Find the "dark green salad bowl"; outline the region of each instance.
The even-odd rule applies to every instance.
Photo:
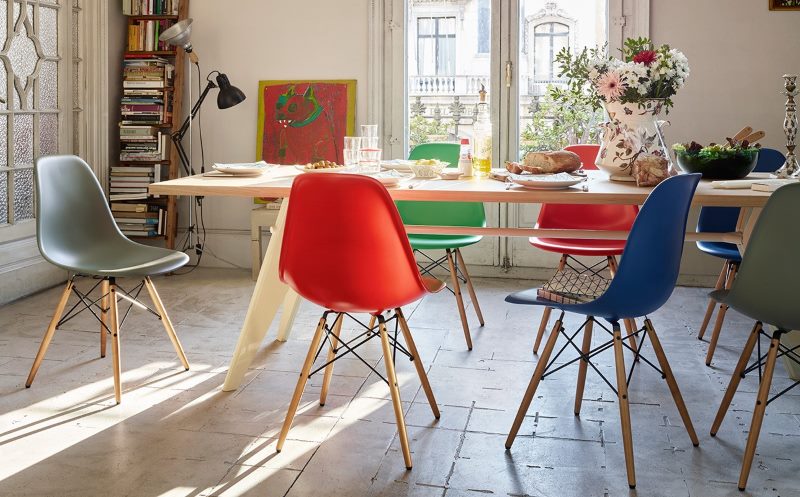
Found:
[[[723,180],[730,180],[746,178],[755,168],[758,158],[758,150],[753,148],[747,149],[725,149],[709,151],[705,149],[697,151],[675,148],[674,150],[677,162],[681,169],[688,173],[701,173],[704,179]]]

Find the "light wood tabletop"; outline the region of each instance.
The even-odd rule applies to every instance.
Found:
[[[611,182],[600,171],[589,171],[586,185],[589,191],[582,191],[581,185],[562,190],[529,190],[488,178],[477,178],[453,180],[433,179],[412,179],[401,182],[400,186],[388,188],[390,195],[397,200],[440,201],[467,201],[524,203],[614,204],[642,204],[652,189],[651,187],[638,187],[632,183]],[[150,194],[175,195],[254,197],[281,198],[290,196],[291,184],[295,176],[303,173],[291,166],[270,169],[260,176],[251,177],[219,176],[204,176],[198,175],[156,183],[150,186]],[[763,207],[769,197],[769,193],[741,189],[729,190],[712,188],[710,181],[703,180],[698,187],[692,205],[739,207]]]
[[[306,174],[290,166],[271,169],[257,177],[194,176],[157,183],[150,186],[150,194],[176,195],[288,198],[281,204],[265,255],[223,387],[226,392],[239,387],[279,308],[283,306],[277,338],[282,341],[287,339],[300,301],[300,297],[278,279],[278,270],[284,223],[289,204],[292,180],[299,174]],[[498,202],[502,203],[619,204],[642,204],[653,189],[629,183],[610,182],[600,171],[590,171],[586,183],[563,190],[529,190],[491,179],[475,178],[461,180],[411,179],[386,189],[395,200]],[[713,188],[709,181],[701,181],[693,199],[693,205],[742,207],[735,231],[722,233],[696,233],[693,229],[686,234],[686,241],[702,240],[735,243],[743,251],[756,219],[771,194],[746,190],[726,190]],[[615,239],[626,239],[629,232],[619,231],[502,227],[416,226],[406,225],[406,232],[413,233],[463,234],[496,236]]]

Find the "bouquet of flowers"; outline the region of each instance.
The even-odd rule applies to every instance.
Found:
[[[570,91],[585,94],[593,107],[599,109],[603,103],[617,102],[642,104],[647,100],[662,99],[667,112],[672,105],[671,98],[682,88],[690,72],[688,60],[683,53],[666,45],[655,46],[647,37],[625,40],[621,59],[610,57],[605,48],[586,48],[574,54],[567,48],[561,50],[555,57],[561,68],[559,76],[565,78]]]

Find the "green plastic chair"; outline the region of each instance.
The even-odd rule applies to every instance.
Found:
[[[134,303],[144,307],[160,319],[185,369],[189,370],[189,364],[164,306],[150,276],[171,272],[185,265],[190,259],[185,253],[135,243],[123,235],[116,225],[102,189],[87,163],[75,156],[48,156],[37,159],[34,169],[37,235],[38,247],[43,257],[52,264],[68,271],[69,277],[39,349],[26,382],[26,387],[30,387],[57,328],[85,310],[89,310],[100,323],[101,357],[105,357],[106,333],[111,334],[115,396],[117,404],[121,401],[119,330]],[[80,277],[91,277],[96,283],[84,294],[75,287],[75,280]],[[128,292],[117,283],[117,278],[135,278],[141,281]],[[136,299],[145,287],[156,309],[145,306]],[[62,319],[63,313],[71,293],[75,293],[79,300]],[[117,304],[119,297],[129,301],[130,305],[121,318]],[[100,286],[99,299],[88,296]]]
[[[711,293],[712,299],[731,307],[756,321],[735,369],[711,429],[711,435],[715,436],[729,407],[742,376],[757,369],[761,379],[746,446],[738,485],[740,490],[745,490],[767,404],[800,383],[799,381],[770,398],[770,389],[777,358],[785,356],[800,365],[800,356],[797,351],[782,345],[780,341],[782,335],[800,329],[800,311],[797,305],[797,291],[800,280],[800,267],[796,262],[797,251],[800,246],[800,230],[797,225],[796,214],[800,209],[800,184],[793,184],[782,187],[773,193],[758,220],[751,236],[737,275],[730,290],[718,290]],[[761,335],[770,339],[770,347],[763,356],[759,343],[758,356],[753,366],[746,365]],[[776,327],[771,335],[764,332],[762,322]]]
[[[419,266],[422,274],[430,274],[433,268],[446,268],[450,272],[452,288],[447,287],[455,296],[468,349],[472,350],[472,342],[460,285],[461,281],[466,284],[480,324],[484,326],[484,321],[476,295],[460,249],[478,242],[483,238],[477,235],[452,235],[408,234],[412,249],[428,260]],[[429,202],[399,201],[395,202],[405,225],[455,226],[486,227],[486,220],[483,202]],[[461,145],[454,143],[425,143],[416,146],[409,155],[409,160],[426,159],[436,159],[451,164],[447,167],[457,167]],[[446,255],[437,259],[425,254],[425,250],[444,250]],[[447,260],[447,268],[443,265]]]

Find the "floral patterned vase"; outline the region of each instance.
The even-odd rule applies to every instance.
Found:
[[[671,159],[660,128],[669,122],[658,120],[663,108],[663,99],[650,99],[640,103],[622,103],[617,101],[604,104],[610,120],[600,125],[602,129],[600,150],[595,163],[598,168],[607,173],[612,181],[635,181],[631,175],[633,162],[640,156],[649,154],[664,157],[671,167]]]

